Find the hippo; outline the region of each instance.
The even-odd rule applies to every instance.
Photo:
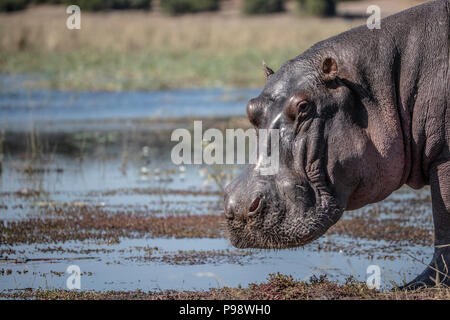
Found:
[[[450,285],[447,267],[450,263],[450,114],[447,107],[450,97],[449,74],[450,1],[439,0],[426,3],[382,19],[380,29],[370,29],[365,25],[357,27],[316,44],[298,56],[284,63],[276,72],[265,66],[267,81],[259,96],[250,100],[246,108],[248,119],[255,129],[275,129],[279,131],[279,169],[275,175],[261,175],[256,164],[248,164],[241,174],[226,187],[224,198],[227,236],[235,247],[244,248],[284,249],[302,246],[320,237],[341,218],[343,212],[381,201],[405,184],[415,189],[430,185],[434,226],[434,255],[427,269],[404,287],[414,289],[441,284]]]

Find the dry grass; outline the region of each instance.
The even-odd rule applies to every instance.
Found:
[[[245,18],[238,14],[203,14],[168,17],[152,12],[126,12],[82,13],[81,30],[68,30],[65,25],[66,14],[63,7],[35,7],[20,13],[9,15],[0,15],[0,72],[13,73],[35,73],[47,75],[33,86],[63,89],[102,90],[155,89],[186,87],[261,86],[264,80],[260,66],[263,59],[275,68],[279,67],[284,61],[297,55],[316,42],[348,29],[359,23],[354,20],[307,18],[300,18],[293,14],[285,14]]]
[[[319,40],[329,37],[360,23],[359,21],[340,19],[299,18],[292,14],[284,14],[254,17],[244,17],[240,15],[208,14],[187,15],[179,17],[166,17],[157,13],[136,11],[130,12],[82,13],[82,23],[81,30],[68,30],[65,25],[67,15],[62,7],[44,7],[32,8],[20,13],[9,15],[0,14],[0,49],[5,50],[69,51],[82,49],[111,50],[122,52],[157,49],[168,49],[176,51],[195,50],[227,51],[239,48],[253,48],[263,50],[276,50],[281,47],[294,46],[300,49],[308,47]]]
[[[0,298],[11,299],[63,300],[175,300],[302,300],[363,300],[367,299],[388,300],[450,300],[450,290],[447,288],[418,290],[418,291],[389,291],[382,292],[370,289],[363,283],[349,279],[346,283],[341,285],[321,277],[312,279],[308,282],[298,281],[289,276],[278,274],[272,274],[267,282],[253,283],[246,288],[233,288],[227,287],[205,291],[177,291],[173,290],[158,292],[130,291],[126,292],[118,291],[101,292],[89,291],[43,290],[26,290],[7,293],[0,293]]]
[[[157,49],[186,50],[236,50],[236,48],[253,48],[263,50],[277,50],[282,47],[295,47],[300,50],[308,47],[318,41],[339,33],[364,22],[367,6],[375,4],[381,8],[383,17],[426,1],[412,0],[377,0],[340,3],[337,12],[342,16],[361,16],[361,19],[347,19],[339,18],[327,19],[299,16],[294,9],[294,3],[289,3],[287,13],[258,16],[244,16],[239,13],[240,1],[233,0],[228,6],[218,13],[191,14],[178,17],[168,17],[157,11],[115,11],[103,13],[82,12],[82,29],[75,31],[67,29],[65,23],[67,16],[64,6],[39,6],[14,14],[0,14],[0,50],[37,50],[41,51],[90,49],[125,51]]]
[[[15,14],[0,14],[0,72],[13,74],[22,73],[34,73],[46,76],[31,85],[49,88],[98,90],[156,89],[184,87],[255,86],[264,85],[259,63],[264,60],[275,69],[288,59],[296,56],[317,42],[364,23],[364,19],[346,19],[341,17],[329,19],[299,16],[292,8],[282,14],[247,17],[240,14],[235,0],[235,7],[215,13],[209,13],[168,17],[156,12],[143,12],[139,11],[94,13],[82,12],[81,30],[67,30],[66,25],[67,15],[63,6],[37,6]],[[383,16],[420,3],[412,0],[390,1],[384,0],[342,3],[339,11],[341,15],[348,14],[363,16],[369,3],[381,5]]]

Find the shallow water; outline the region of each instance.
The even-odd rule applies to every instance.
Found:
[[[366,281],[368,267],[375,264],[381,267],[381,285],[386,288],[410,279],[425,267],[415,259],[426,261],[432,255],[432,248],[404,241],[371,240],[335,234],[329,234],[301,249],[272,251],[256,250],[236,250],[223,238],[156,238],[144,236],[122,237],[113,241],[91,239],[81,241],[75,240],[53,243],[0,243],[0,291],[30,288],[65,289],[68,276],[65,272],[69,265],[79,265],[82,273],[82,289],[97,290],[148,290],[171,289],[183,290],[204,289],[225,285],[236,286],[265,281],[269,274],[279,272],[292,275],[297,279],[307,279],[314,275],[326,274],[329,279],[344,282],[350,275],[361,281]],[[137,212],[158,216],[215,214],[219,218],[223,208],[221,189],[240,169],[228,166],[213,169],[202,166],[175,166],[170,159],[170,146],[135,141],[131,133],[125,147],[119,139],[108,144],[97,142],[83,153],[56,151],[32,158],[28,149],[4,151],[3,172],[0,176],[0,222],[20,221],[36,217],[52,216],[47,208],[97,207],[112,214],[120,211]],[[21,81],[2,76],[1,81],[0,120],[9,145],[20,144],[17,137],[9,138],[10,133],[23,133],[31,136],[36,128],[56,134],[71,132],[75,134],[89,127],[108,132],[125,131],[140,131],[128,121],[138,118],[161,118],[160,122],[151,128],[144,128],[143,135],[160,134],[167,137],[174,124],[163,119],[170,117],[232,116],[245,114],[245,101],[258,93],[254,90],[189,90],[154,92],[95,93],[39,91],[28,91],[19,85]],[[383,202],[344,215],[344,219],[361,216],[366,217],[376,210],[378,219],[389,221],[396,218],[406,219],[403,224],[432,226],[428,190],[415,191],[403,187]],[[404,214],[412,202],[414,213],[405,218]],[[53,136],[49,134],[47,143],[52,151]],[[218,175],[219,184],[212,178]],[[65,143],[63,138],[58,143]]]
[[[0,76],[0,124],[9,130],[22,130],[33,125],[38,126],[45,120],[47,127],[51,121],[53,129],[56,124],[56,130],[71,130],[66,127],[59,127],[58,123],[81,121],[86,122],[98,120],[108,120],[119,119],[123,121],[142,118],[156,119],[192,117],[217,117],[222,116],[245,115],[245,102],[259,94],[259,90],[251,89],[193,89],[158,91],[153,92],[137,91],[113,92],[78,92],[47,90],[34,90],[24,88],[25,78],[17,77]]]
[[[405,254],[401,254],[394,260],[378,258],[371,259],[355,254],[351,255],[340,252],[316,251],[317,243],[311,244],[302,249],[272,251],[252,250],[250,255],[244,257],[241,252],[248,254],[248,250],[234,250],[225,239],[121,239],[120,243],[110,245],[92,241],[80,242],[76,241],[60,245],[22,245],[13,248],[26,254],[13,256],[9,259],[18,259],[19,263],[4,262],[0,267],[12,270],[11,276],[0,276],[0,286],[2,290],[33,288],[52,289],[56,288],[65,289],[68,276],[65,272],[69,265],[79,265],[82,275],[82,289],[91,290],[162,290],[167,289],[184,290],[205,289],[223,286],[245,286],[250,283],[261,282],[266,279],[269,274],[278,272],[293,275],[294,279],[307,280],[314,275],[326,274],[329,280],[343,281],[350,276],[362,281],[368,276],[367,269],[370,265],[379,265],[381,270],[383,288],[391,288],[393,283],[402,283],[421,271],[422,266]],[[215,250],[235,257],[214,257],[192,264],[174,263],[157,261],[147,261],[146,257],[158,257],[159,253],[149,254],[139,247],[156,247],[166,255],[175,254],[180,250],[195,251]],[[345,237],[331,237],[318,241],[322,246],[331,242],[354,246],[373,247],[376,254],[379,242],[363,241],[356,242]],[[409,254],[422,258],[432,252],[429,248],[416,247],[407,250]],[[78,253],[65,253],[64,250],[81,250],[87,248],[94,250],[107,250],[107,252],[98,252],[86,254]],[[58,253],[40,252],[47,249],[58,246]],[[56,259],[51,261],[31,261],[43,257]],[[26,259],[32,259],[24,264],[19,262]]]

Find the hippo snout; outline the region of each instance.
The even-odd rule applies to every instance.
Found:
[[[228,237],[232,245],[238,248],[250,248],[277,249],[294,247],[306,244],[319,237],[333,224],[340,218],[342,211],[334,205],[332,201],[320,201],[314,197],[317,193],[312,186],[305,182],[293,180],[293,176],[286,172],[276,176],[261,176],[251,167],[238,176],[225,188],[224,203],[224,212],[226,220]]]
[[[265,196],[263,190],[245,190],[243,187],[243,180],[245,179],[238,179],[234,181],[226,187],[224,201],[225,199],[225,216],[228,221],[236,220],[246,221],[257,216],[260,213],[264,203]]]

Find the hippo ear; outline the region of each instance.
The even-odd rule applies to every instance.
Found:
[[[334,58],[330,57],[328,57],[323,60],[322,65],[322,69],[323,77],[325,81],[332,81],[336,78],[338,71],[338,67],[336,62]]]
[[[271,68],[267,66],[267,65],[264,61],[262,62],[264,71],[266,76],[266,80],[267,79],[273,74],[274,74],[274,72]]]

